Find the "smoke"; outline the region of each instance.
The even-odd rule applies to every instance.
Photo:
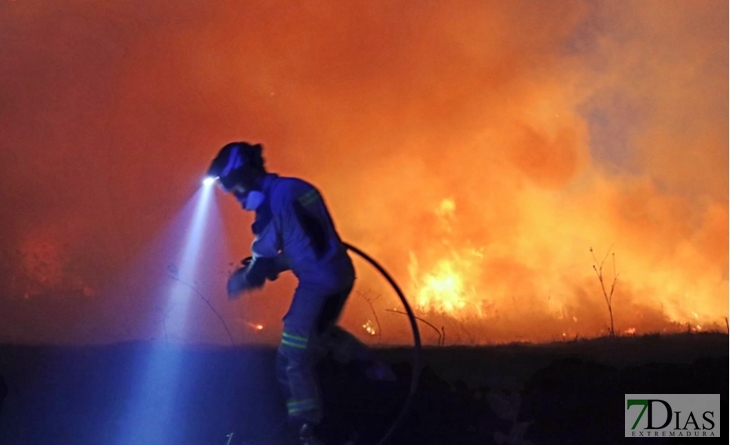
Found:
[[[639,332],[722,323],[728,304],[728,6],[721,1],[422,2],[260,2],[110,2],[26,0],[0,3],[0,127],[4,136],[0,153],[0,202],[8,211],[0,224],[2,312],[24,314],[7,332],[21,339],[50,341],[38,319],[53,316],[61,327],[79,319],[79,304],[94,308],[99,329],[139,315],[141,294],[115,299],[106,291],[128,270],[192,195],[216,150],[232,139],[263,143],[269,170],[310,180],[321,189],[342,236],[381,260],[416,302],[426,283],[439,283],[439,270],[459,277],[446,289],[482,312],[441,314],[422,307],[422,317],[461,333],[460,341],[540,340],[605,333],[609,322],[603,294],[592,266],[607,258],[603,271],[609,286],[615,261],[618,278],[613,299],[616,330]],[[221,284],[206,291],[231,318],[240,319],[242,336],[247,322],[276,327],[287,306],[292,280],[283,280],[261,295],[226,307]],[[78,295],[80,303],[59,309],[40,294],[26,302],[15,276],[36,290],[42,280],[37,268],[16,259],[43,244],[53,245],[54,262],[64,261],[50,292]],[[358,262],[358,289],[384,294],[372,307],[382,320],[382,335],[401,342],[406,323],[400,316],[382,311],[398,303],[374,274]],[[227,197],[219,196],[234,257],[247,256],[250,218]],[[374,314],[364,299],[355,294],[343,321],[358,328]],[[66,341],[96,341],[91,329]],[[234,258],[222,258],[221,270]]]

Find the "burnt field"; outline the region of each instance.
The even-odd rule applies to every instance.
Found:
[[[426,348],[423,352],[423,370],[411,408],[389,444],[536,444],[694,443],[700,439],[674,438],[624,439],[624,394],[721,394],[721,439],[703,439],[701,443],[727,443],[728,361],[728,335],[719,333],[687,334],[592,339],[545,344],[512,344],[495,346]],[[275,350],[269,347],[180,347],[148,343],[129,343],[98,346],[68,347],[0,345],[0,371],[9,389],[0,409],[0,445],[108,444],[151,445],[285,445],[297,443],[284,427],[285,413],[273,373]],[[328,444],[375,444],[397,416],[408,393],[413,354],[409,348],[378,349],[381,357],[392,365],[400,381],[379,383],[367,381],[356,369],[326,360],[319,365],[329,416],[321,431]]]

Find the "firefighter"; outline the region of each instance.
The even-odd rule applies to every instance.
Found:
[[[302,180],[267,172],[262,155],[262,145],[235,141],[224,146],[213,161],[208,173],[210,177],[217,177],[224,191],[233,194],[245,210],[256,212],[252,228],[255,238],[251,247],[252,256],[244,260],[244,266],[231,275],[227,284],[229,299],[235,299],[243,292],[263,287],[266,281],[275,281],[280,273],[289,270],[297,277],[298,283],[288,311],[283,319],[283,331],[277,351],[276,367],[277,377],[284,393],[290,425],[298,430],[303,445],[322,444],[316,437],[316,428],[323,418],[323,409],[315,373],[316,362],[329,352],[339,362],[358,361],[369,364],[364,371],[369,378],[394,381],[394,375],[388,366],[374,358],[372,351],[336,323],[354,283],[355,273],[352,261],[336,230],[328,210],[318,190],[310,184]]]

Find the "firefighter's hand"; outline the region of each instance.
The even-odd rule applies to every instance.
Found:
[[[242,292],[246,292],[256,288],[249,283],[247,279],[246,272],[246,267],[242,267],[235,271],[229,278],[227,285],[228,300],[233,300],[239,297]]]

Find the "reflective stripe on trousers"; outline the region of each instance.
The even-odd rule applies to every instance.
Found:
[[[371,351],[351,334],[335,326],[352,286],[333,294],[326,294],[315,288],[300,285],[296,291],[289,311],[284,318],[284,328],[281,342],[278,348],[276,365],[277,377],[287,402],[287,411],[290,419],[315,423],[319,423],[323,415],[319,388],[316,377],[316,363],[330,350],[338,361],[347,362],[354,359],[366,360],[373,356]]]

